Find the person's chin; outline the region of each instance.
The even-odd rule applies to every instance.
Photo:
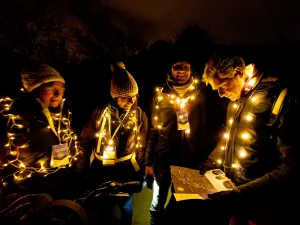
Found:
[[[176,83],[183,84],[187,82],[187,81],[186,77],[177,77],[176,81],[178,82]]]
[[[130,110],[131,108],[131,106],[125,106],[122,108],[126,111]]]
[[[55,108],[59,106],[60,105],[60,101],[52,101],[50,104],[51,107]]]

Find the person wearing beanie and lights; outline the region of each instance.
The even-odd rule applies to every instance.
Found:
[[[112,101],[107,104],[103,107],[96,108],[88,122],[84,126],[79,139],[79,158],[77,162],[77,170],[86,172],[89,168],[89,180],[92,187],[100,184],[106,181],[114,181],[122,183],[133,181],[143,181],[144,175],[144,168],[145,149],[148,127],[147,116],[138,105],[138,86],[132,75],[126,70],[125,66],[121,61],[111,66],[112,74],[110,90]],[[132,193],[129,193],[129,197],[121,199],[118,203],[121,210],[121,224],[131,224],[132,218]],[[101,220],[101,223],[110,224],[111,221],[104,222],[106,218],[99,219],[99,216],[110,214],[105,212],[111,207],[107,206],[112,202],[106,202],[108,204],[97,210],[98,216],[94,221]]]
[[[1,141],[1,157],[0,161],[1,169],[1,175],[3,180],[4,192],[21,194],[36,193],[43,193],[50,194],[54,198],[66,197],[65,194],[69,193],[71,185],[70,175],[75,168],[71,166],[75,162],[76,146],[76,136],[72,131],[70,125],[70,113],[64,106],[65,79],[50,65],[33,63],[35,64],[28,64],[28,68],[21,73],[24,92],[20,96],[14,100],[8,98],[2,98],[0,103],[1,113],[7,120],[7,127],[6,125],[7,136],[6,140]]]

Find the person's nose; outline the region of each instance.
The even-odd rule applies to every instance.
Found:
[[[133,104],[134,102],[132,97],[130,98],[128,98],[128,102]]]
[[[55,96],[63,96],[64,92],[59,90],[55,90],[54,95]]]

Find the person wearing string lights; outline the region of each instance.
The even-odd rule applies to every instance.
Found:
[[[23,85],[23,92],[19,97],[14,100],[6,98],[1,99],[1,113],[7,120],[7,139],[0,143],[5,145],[1,147],[1,176],[3,180],[4,194],[15,193],[19,194],[42,193],[50,194],[54,198],[67,197],[64,194],[70,193],[71,183],[72,181],[68,179],[75,169],[72,165],[76,159],[76,135],[71,128],[71,114],[64,105],[65,79],[52,67],[46,64],[32,63],[21,72],[21,76]]]
[[[300,118],[299,101],[294,93],[277,78],[263,75],[254,64],[246,65],[242,57],[233,55],[225,51],[217,52],[210,57],[204,68],[203,81],[210,85],[212,89],[218,91],[220,97],[225,97],[231,100],[228,106],[226,128],[223,133],[222,139],[210,156],[206,165],[211,165],[206,169],[220,167],[237,186],[233,190],[218,192],[210,195],[211,203],[215,207],[214,214],[222,212],[227,216],[231,216],[231,224],[237,225],[253,223],[257,225],[294,224],[298,219],[293,207],[300,202],[298,192],[299,188],[300,166],[299,135]]]
[[[148,128],[148,120],[146,115],[138,105],[138,86],[135,80],[125,67],[124,63],[118,62],[111,66],[112,74],[110,90],[112,101],[107,104],[103,107],[99,107],[94,110],[91,117],[85,125],[81,133],[79,140],[79,158],[77,164],[77,170],[82,173],[87,172],[91,188],[106,181],[114,181],[122,183],[126,182],[137,181],[143,182],[145,166],[144,167],[145,155],[145,150]],[[131,224],[132,218],[132,193],[129,193],[129,197],[121,199],[117,204],[121,207],[121,224]],[[102,209],[99,203],[99,208],[95,209],[98,217],[93,217],[93,221],[102,221],[99,223],[110,224],[111,220],[104,215],[110,215],[109,211],[111,202],[107,202]],[[110,222],[104,222],[107,218]],[[102,214],[105,217],[99,218]]]
[[[153,99],[151,117],[152,125],[149,131],[146,156],[146,168],[145,175],[149,178],[154,178],[153,187],[153,195],[150,210],[150,224],[154,225],[166,223],[167,218],[165,209],[165,205],[171,183],[170,165],[176,165],[196,169],[200,166],[201,162],[205,160],[209,154],[209,145],[214,142],[206,123],[208,106],[207,108],[206,101],[207,92],[204,84],[199,81],[192,71],[191,63],[186,55],[175,51],[174,55],[166,81],[164,85],[155,89]],[[213,131],[213,125],[209,128]],[[215,108],[220,108],[216,104]]]

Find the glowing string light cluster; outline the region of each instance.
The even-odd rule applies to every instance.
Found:
[[[8,97],[0,99],[0,105],[1,109],[0,113],[7,118],[7,137],[8,141],[5,145],[6,150],[10,160],[5,161],[1,166],[5,167],[9,165],[14,167],[18,170],[12,174],[7,176],[13,176],[15,180],[22,180],[31,177],[33,173],[37,173],[41,175],[46,176],[54,173],[63,168],[66,168],[66,166],[71,166],[77,159],[78,152],[77,149],[77,137],[75,133],[71,130],[70,119],[71,113],[69,110],[67,117],[62,117],[62,110],[60,113],[52,114],[53,120],[57,121],[65,125],[65,129],[60,129],[58,134],[62,143],[67,143],[69,155],[67,156],[69,159],[69,164],[57,167],[45,167],[45,161],[41,160],[38,162],[40,166],[39,167],[28,165],[20,159],[22,154],[20,154],[24,149],[30,147],[30,140],[23,141],[24,133],[27,128],[22,119],[21,116],[13,114],[9,111],[14,101],[10,98]],[[75,150],[75,154],[71,156],[70,148],[74,146]],[[50,125],[46,128],[50,129]],[[6,177],[2,178],[5,179]]]
[[[141,143],[140,144],[141,139],[139,134],[140,132],[140,128],[142,124],[138,124],[137,115],[137,110],[131,111],[127,111],[127,112],[122,119],[116,120],[112,120],[112,114],[110,109],[109,111],[109,107],[106,107],[101,115],[99,120],[97,122],[98,127],[99,125],[99,129],[97,133],[95,134],[102,146],[106,146],[106,150],[116,151],[115,150],[115,143],[114,139],[118,132],[121,127],[124,129],[132,130],[134,133],[135,143],[135,147],[138,149],[143,147]],[[114,134],[111,134],[111,130],[112,124],[117,124],[117,126],[113,133]],[[103,159],[105,159],[107,155],[103,154]],[[123,134],[122,130],[120,134]]]
[[[174,94],[167,94],[163,93],[163,88],[158,87],[155,89],[157,93],[157,98],[155,108],[156,111],[153,118],[155,122],[157,130],[158,129],[162,129],[163,125],[162,121],[159,120],[160,106],[160,102],[163,100],[170,101],[168,102],[174,106],[175,111],[180,110],[182,110],[187,111],[186,107],[187,103],[196,99],[196,94],[194,90],[196,90],[196,84],[198,84],[198,80],[194,78],[192,83],[188,88],[188,92],[191,92],[191,94],[184,98],[179,97]],[[184,133],[189,134],[190,133],[190,129],[186,129]]]
[[[225,161],[221,158],[225,157],[225,152],[228,151],[228,144],[231,139],[232,128],[235,127],[234,124],[239,122],[238,119],[239,115],[236,113],[240,110],[241,104],[237,101],[232,104],[233,109],[232,110],[232,117],[228,119],[225,133],[223,134],[224,144],[220,146],[219,147],[220,156],[216,161],[217,164],[223,166],[227,168],[239,168],[240,166],[237,159],[230,165],[224,165]],[[246,87],[244,91],[246,92],[252,89],[255,84],[257,83],[258,79],[257,77],[251,77],[255,74],[253,72],[254,68],[254,64],[249,64],[246,68],[245,72],[249,78],[246,83],[245,86]],[[236,137],[242,139],[243,143],[251,141],[253,137],[247,129],[246,129],[236,136]],[[244,118],[240,118],[248,123],[254,122],[255,117],[253,113],[249,112],[245,112]],[[247,151],[245,149],[241,148],[242,149],[237,149],[238,153],[237,156],[241,159],[245,159],[248,155]],[[259,97],[258,95],[251,95],[248,101],[252,104],[257,104]]]

